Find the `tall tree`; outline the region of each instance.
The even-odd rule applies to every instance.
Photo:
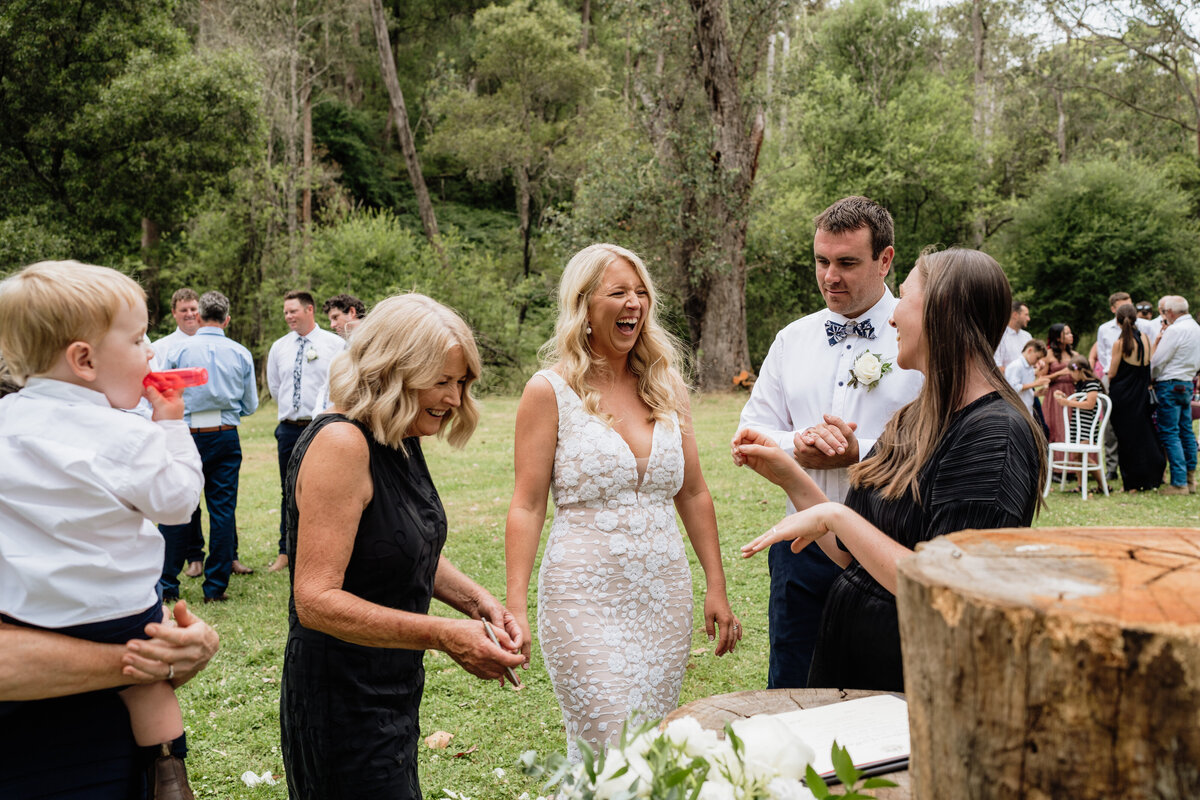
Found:
[[[395,63],[388,31],[387,21],[381,0],[370,0],[372,19],[383,79],[388,93],[391,111],[391,118],[399,139],[410,181],[416,196],[420,218],[427,238],[433,247],[441,253],[436,217],[425,182],[409,121],[403,94],[397,78]]]
[[[449,86],[432,106],[440,117],[429,147],[459,159],[473,177],[491,180],[509,176],[515,190],[524,275],[530,274],[534,227],[538,211],[555,192],[571,184],[593,131],[610,119],[597,91],[607,78],[602,64],[579,51],[580,21],[554,0],[518,0],[507,6],[490,6],[476,13],[473,26],[475,35],[474,64],[467,81]]]
[[[172,18],[173,2],[50,2],[46,0],[17,0],[0,5],[0,218],[17,213],[52,218],[77,232],[77,256],[116,259],[141,230],[151,245],[159,229],[178,225],[197,197],[242,163],[261,137],[257,87],[251,63],[234,53],[196,54]],[[141,271],[154,307],[157,273],[152,264]]]

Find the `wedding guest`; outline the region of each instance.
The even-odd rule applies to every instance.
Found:
[[[183,523],[199,501],[202,479],[200,459],[184,425],[181,392],[142,387],[154,352],[143,344],[148,320],[144,292],[136,282],[113,269],[67,261],[32,264],[0,283],[0,347],[21,390],[0,400],[0,601],[0,621],[114,645],[146,636],[146,627],[163,621],[163,608],[157,585],[163,562],[163,540],[153,522]],[[154,786],[155,798],[191,798],[182,757],[186,750],[181,712],[171,682],[159,681],[122,688],[119,696],[127,708],[134,738],[149,763],[163,767]],[[154,423],[129,412],[145,396],[154,408]],[[18,757],[5,751],[5,761]]]
[[[1060,407],[1070,407],[1078,410],[1077,423],[1082,431],[1087,432],[1095,418],[1098,394],[1104,393],[1104,387],[1092,371],[1088,362],[1081,357],[1075,356],[1068,364],[1068,372],[1073,382],[1073,393],[1086,395],[1083,399],[1071,399],[1069,395],[1060,390],[1055,390],[1055,398]],[[1083,443],[1094,444],[1094,442],[1086,441]]]
[[[185,420],[203,463],[205,502],[209,513],[210,551],[202,589],[205,602],[225,602],[231,573],[248,574],[254,570],[239,563],[236,516],[242,448],[238,430],[241,418],[254,413],[258,406],[258,392],[253,359],[247,348],[227,337],[225,331],[230,321],[230,301],[221,292],[208,291],[199,300],[200,327],[192,337],[170,349],[164,365],[166,369],[203,368],[208,373],[207,383],[184,389]],[[184,559],[186,537],[191,528],[200,526],[201,512],[197,506],[188,525],[160,525],[166,544],[164,568],[160,583],[164,599],[178,599],[180,590],[178,573]]]
[[[1169,459],[1171,485],[1161,488],[1160,494],[1180,495],[1196,493],[1197,442],[1192,429],[1191,401],[1194,379],[1200,368],[1200,326],[1188,312],[1188,301],[1181,296],[1165,296],[1158,302],[1163,314],[1163,322],[1152,346],[1151,368],[1157,400],[1156,413],[1159,437]]]
[[[598,750],[615,741],[632,711],[659,717],[676,708],[692,641],[693,584],[675,513],[679,514],[705,575],[704,624],[710,641],[719,636],[715,655],[733,651],[742,633],[727,598],[713,502],[702,474],[677,347],[658,321],[657,295],[644,263],[632,251],[610,244],[593,244],[573,256],[561,277],[555,336],[544,349],[546,367],[528,381],[517,412],[515,443],[515,485],[506,525],[507,604],[520,626],[526,665],[531,651],[526,597],[546,515],[548,491],[553,493],[555,514],[538,577],[538,637],[565,723],[570,757],[578,759],[577,737]]]
[[[1151,414],[1150,340],[1136,325],[1138,315],[1133,306],[1126,305],[1118,309],[1116,317],[1120,330],[1120,338],[1113,343],[1109,371],[1109,394],[1112,400],[1111,425],[1119,440],[1120,473],[1124,492],[1134,492],[1155,489],[1161,484],[1165,463],[1157,438]]]
[[[746,428],[734,442],[745,463],[785,489],[798,510],[742,549],[746,558],[778,542],[790,542],[794,551],[816,540],[843,569],[835,582],[821,620],[820,634],[808,682],[810,686],[902,691],[904,687],[896,604],[897,564],[919,543],[960,529],[1029,526],[1036,508],[1045,471],[1045,443],[1032,417],[994,364],[994,352],[1009,312],[1011,294],[1002,268],[989,256],[976,250],[954,249],[922,255],[902,286],[890,323],[897,330],[899,367],[921,371],[927,378],[917,398],[894,415],[865,460],[850,469],[851,488],[844,504],[829,501],[811,477],[766,435]],[[831,421],[851,440],[855,432],[840,419]]]
[[[923,381],[920,373],[898,367],[896,332],[886,324],[897,302],[884,283],[894,259],[894,225],[889,211],[865,197],[847,197],[831,205],[814,220],[815,277],[827,307],[794,321],[778,333],[760,369],[750,397],[741,414],[740,427],[754,429],[795,456],[830,500],[842,501],[850,485],[847,470],[868,451],[892,415],[916,396]],[[767,554],[770,575],[768,688],[792,688],[805,686],[826,595],[841,569],[815,544],[795,554],[782,544]],[[855,441],[849,445],[835,430],[823,428],[828,414],[857,424]],[[735,447],[731,455],[736,466],[743,462]]]
[[[281,486],[281,498],[289,460],[298,439],[315,415],[325,409],[317,406],[322,385],[327,380],[330,361],[345,348],[345,341],[336,334],[322,329],[315,323],[314,300],[310,293],[303,291],[290,291],[285,296],[283,307],[285,320],[291,332],[272,343],[266,364],[268,392],[278,401],[278,424],[275,430]],[[274,572],[287,567],[289,563],[286,545],[286,498],[281,500],[279,554],[268,570]]]
[[[280,702],[282,749],[290,796],[295,800],[335,798],[421,798],[417,770],[419,711],[424,682],[423,655],[426,649],[442,650],[472,675],[493,680],[525,660],[514,652],[523,644],[517,623],[496,598],[453,566],[441,552],[447,536],[447,518],[422,453],[421,437],[445,435],[453,446],[463,447],[477,425],[478,409],[469,389],[480,373],[480,360],[470,329],[454,312],[421,294],[395,296],[379,303],[351,339],[349,349],[331,368],[331,407],[302,432],[287,474],[288,530],[292,590]],[[472,618],[452,619],[427,613],[434,597]],[[492,642],[481,619],[491,621],[499,644]]]
[[[1013,301],[1009,320],[995,353],[995,362],[1002,372],[1006,371],[1007,365],[1020,356],[1026,343],[1032,338],[1030,333],[1026,330],[1030,321],[1030,313],[1027,305],[1019,301]]]
[[[1044,395],[1043,410],[1044,417],[1050,431],[1049,442],[1061,442],[1066,441],[1061,408],[1054,396],[1057,391],[1068,395],[1074,391],[1074,383],[1068,369],[1068,365],[1071,359],[1078,355],[1073,348],[1074,338],[1070,327],[1064,323],[1056,323],[1050,326],[1047,339],[1047,377],[1051,380]]]

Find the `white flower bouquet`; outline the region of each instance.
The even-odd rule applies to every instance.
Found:
[[[618,744],[597,755],[586,743],[579,741],[582,763],[572,764],[559,752],[540,759],[535,751],[528,751],[521,756],[521,770],[527,775],[544,780],[543,791],[554,790],[553,800],[781,800],[820,800],[831,797],[865,800],[871,797],[860,790],[896,785],[879,777],[862,781],[845,750],[833,744],[833,763],[847,793],[835,796],[811,767],[814,751],[786,725],[767,714],[726,724],[724,739],[714,731],[704,730],[696,720],[687,716],[662,727],[654,721],[623,730]]]

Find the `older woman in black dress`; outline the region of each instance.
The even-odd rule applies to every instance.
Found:
[[[493,680],[521,662],[521,636],[515,620],[491,594],[461,573],[440,553],[448,532],[445,514],[422,455],[420,437],[447,433],[451,445],[462,446],[472,433],[479,415],[469,390],[481,367],[470,329],[454,312],[422,295],[410,294],[381,301],[356,331],[346,354],[332,364],[330,379],[332,408],[309,425],[297,444],[288,469],[288,550],[292,555],[292,592],[281,696],[282,748],[291,798],[421,798],[416,768],[419,706],[423,689],[423,650],[442,649],[472,675]],[[448,619],[427,614],[433,596],[474,619]],[[491,642],[480,619],[491,620],[500,645]]]
[[[896,603],[897,562],[923,540],[964,529],[1030,525],[1045,472],[1045,446],[1041,430],[994,364],[993,355],[1010,312],[1010,286],[994,259],[978,251],[953,249],[922,256],[905,281],[891,323],[898,330],[898,366],[923,372],[926,381],[917,399],[897,412],[866,459],[851,468],[851,489],[844,504],[830,503],[791,457],[752,430],[740,431],[735,443],[748,465],[785,489],[798,510],[742,549],[747,558],[779,541],[792,540],[796,552],[814,540],[844,569],[833,585],[825,608],[809,680],[809,686],[891,690],[904,690]],[[832,417],[820,435],[846,443],[853,437],[853,425]]]

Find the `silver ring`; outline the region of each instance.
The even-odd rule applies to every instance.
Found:
[[[174,665],[169,663],[169,668],[168,675],[166,679],[167,681],[173,680],[175,673]]]
[[[736,624],[736,623],[733,625],[733,629],[736,630],[740,630],[740,624]]]

